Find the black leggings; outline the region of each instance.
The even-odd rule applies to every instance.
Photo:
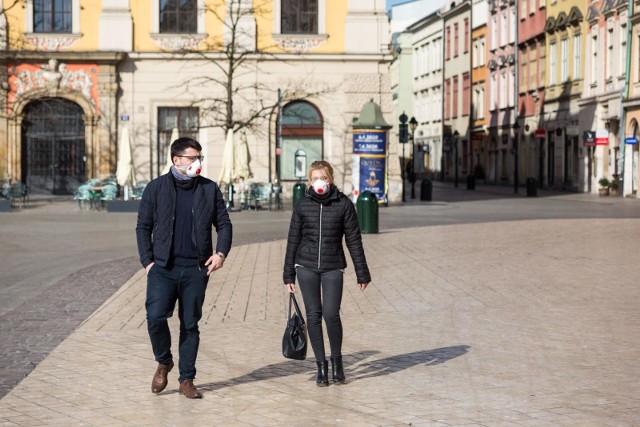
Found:
[[[320,270],[299,266],[295,269],[302,294],[306,313],[309,339],[317,362],[326,360],[322,327],[322,318],[324,318],[330,345],[332,358],[341,356],[341,351],[343,334],[342,325],[339,313],[343,290],[343,272],[339,270]]]

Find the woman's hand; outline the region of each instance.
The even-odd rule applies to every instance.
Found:
[[[289,293],[295,293],[295,284],[293,283],[290,283],[286,284],[287,290],[288,288]]]
[[[367,287],[369,283],[360,283],[359,286],[360,290],[364,291]]]

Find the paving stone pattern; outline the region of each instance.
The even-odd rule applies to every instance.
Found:
[[[640,219],[589,219],[581,220],[538,220],[426,227],[389,231],[363,237],[374,281],[364,293],[358,290],[352,267],[346,270],[342,311],[345,330],[343,351],[348,384],[323,388],[315,387],[313,357],[305,361],[288,361],[280,355],[280,340],[285,321],[287,296],[280,281],[285,241],[239,246],[210,281],[205,302],[196,385],[204,391],[204,400],[191,401],[177,394],[177,371],[171,371],[169,388],[158,396],[150,393],[150,380],[155,369],[146,330],[144,304],[146,277],[141,269],[35,368],[31,374],[0,400],[0,425],[154,425],[306,426],[311,425],[387,426],[510,425],[604,425],[631,426],[640,424],[640,350],[636,344],[640,332],[639,287],[640,266],[629,258],[640,239]],[[172,330],[177,333],[177,319],[171,319]]]

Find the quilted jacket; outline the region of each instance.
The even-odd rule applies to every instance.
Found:
[[[354,265],[358,283],[369,283],[371,279],[364,252],[356,212],[353,204],[349,198],[333,187],[332,192],[327,200],[322,203],[316,200],[309,194],[298,201],[293,210],[288,237],[283,275],[284,283],[294,283],[296,275],[295,266],[297,264],[307,267],[325,270],[344,269],[347,265],[342,242],[344,237]]]
[[[136,235],[140,260],[145,269],[152,261],[164,267],[170,262],[172,249],[177,190],[171,172],[151,181],[146,187],[142,196],[137,219]],[[196,179],[193,198],[193,229],[200,263],[202,264],[213,254],[212,225],[217,231],[216,253],[221,252],[226,256],[230,250],[232,242],[232,226],[221,191],[215,182],[199,175]]]

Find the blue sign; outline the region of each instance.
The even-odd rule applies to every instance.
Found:
[[[625,139],[625,143],[631,145],[639,144],[638,143],[638,139],[635,137],[629,137]]]
[[[377,196],[378,201],[383,201],[385,194],[385,173],[386,157],[360,157],[360,193],[368,190]]]
[[[120,115],[120,120],[124,122],[125,121],[129,121],[129,115]]]
[[[369,131],[359,131],[355,130],[353,136],[353,154],[386,155],[386,131],[379,132]]]

